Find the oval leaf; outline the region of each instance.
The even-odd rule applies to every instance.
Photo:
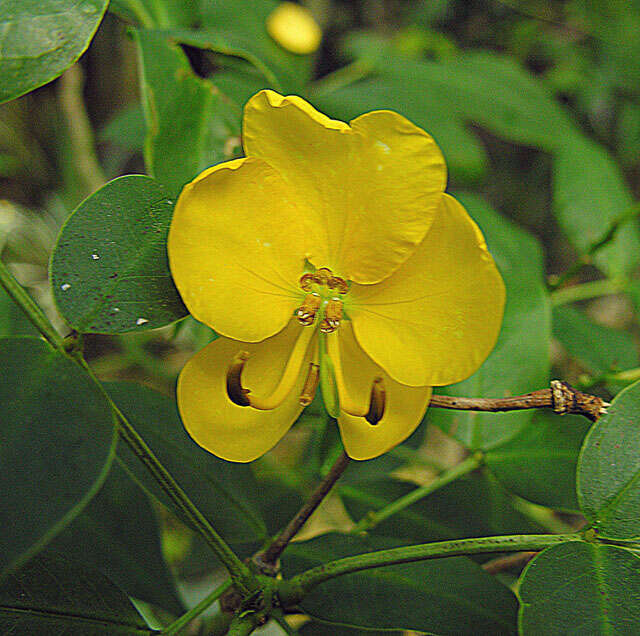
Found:
[[[83,201],[62,227],[51,261],[51,280],[54,298],[61,313],[73,328],[82,333],[119,333],[160,327],[183,317],[187,312],[174,285],[169,271],[166,250],[166,241],[174,203],[161,185],[152,178],[140,175],[130,175],[112,180],[95,193]]]
[[[543,506],[574,511],[578,509],[576,493],[576,467],[581,446],[589,427],[589,422],[584,418],[577,416],[560,417],[549,411],[537,411],[529,425],[518,433],[515,437],[499,447],[489,451],[485,456],[485,461],[488,468],[509,490],[522,497]]]
[[[0,343],[0,403],[3,409],[0,439],[0,493],[0,517],[3,527],[0,537],[0,572],[17,567],[44,546],[79,513],[103,482],[115,450],[116,437],[108,404],[86,375],[76,364],[41,340],[28,338],[1,338]]]
[[[599,419],[586,437],[578,466],[578,496],[583,514],[590,519],[601,536],[621,540],[638,540],[640,536],[640,432],[640,381],[618,393],[606,414]]]
[[[54,79],[75,62],[88,46],[106,10],[108,0],[4,0],[1,7],[2,17],[2,46],[0,50],[0,103],[13,99]]]
[[[520,608],[519,617],[520,633],[526,636],[573,634],[597,635],[632,634],[640,633],[640,559],[627,550],[613,546],[576,542],[568,542],[543,551],[528,564],[521,577],[519,587]]]
[[[116,462],[112,468],[106,481],[100,491],[83,512],[62,532],[57,536],[49,547],[47,553],[62,554],[82,568],[100,571],[130,596],[156,605],[175,615],[179,615],[185,611],[176,591],[175,585],[161,550],[159,527],[155,513],[147,497]]]
[[[264,523],[256,509],[253,499],[259,491],[249,465],[228,462],[217,458],[197,445],[186,432],[179,417],[175,401],[145,387],[131,383],[105,383],[105,388],[161,462],[170,472],[189,497],[226,540],[233,543],[265,540],[267,534]],[[127,446],[121,444],[118,448],[118,458],[130,474],[147,490],[180,516],[180,512],[157,485],[143,465]]]
[[[318,586],[302,601],[301,606],[312,618],[368,629],[410,629],[447,636],[459,636],[483,634],[515,634],[517,605],[515,598],[509,589],[487,574],[478,565],[463,557],[449,558],[376,568],[332,579]],[[397,546],[397,542],[373,536],[367,538],[331,533],[311,540],[290,545],[283,555],[283,572],[286,577],[334,559]]]
[[[21,634],[59,636],[82,634],[86,636],[128,636],[158,633],[149,628],[124,593],[98,572],[78,568],[60,557],[39,557],[34,559],[0,586],[0,632],[4,634]]]

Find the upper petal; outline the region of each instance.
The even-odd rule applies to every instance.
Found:
[[[376,377],[382,376],[386,393],[386,403],[383,418],[375,425],[369,424],[365,418],[352,416],[341,411],[338,420],[342,439],[347,453],[352,459],[363,460],[375,458],[402,442],[415,430],[421,421],[428,406],[432,391],[430,387],[409,387],[396,382],[370,359],[362,350],[355,338],[351,326],[346,322],[336,333],[329,336],[338,338],[341,354],[346,389],[355,402],[364,407],[368,405],[373,382]]]
[[[484,238],[461,204],[449,195],[444,195],[440,211],[426,237],[414,254],[393,276],[375,285],[351,285],[350,296],[353,304],[349,309],[356,338],[366,352],[397,381],[412,386],[452,384],[470,376],[484,361],[494,346],[500,329],[505,301],[504,283],[486,246]]]
[[[275,336],[256,344],[243,343],[222,337],[208,345],[187,362],[179,377],[177,391],[178,406],[185,428],[197,443],[217,456],[230,461],[249,462],[265,453],[277,443],[297,418],[302,410],[299,401],[311,356],[311,346],[307,352],[307,356],[297,383],[282,404],[273,410],[262,411],[249,407],[238,406],[229,399],[226,388],[226,375],[230,364],[238,351],[245,350],[251,354],[242,374],[242,384],[258,397],[268,396],[278,384],[294,345],[302,327],[292,321],[285,329]]]
[[[295,193],[297,203],[314,226],[314,239],[309,252],[311,262],[318,267],[328,267],[340,276],[361,283],[376,283],[388,276],[407,259],[424,237],[432,222],[446,182],[446,169],[443,157],[432,137],[400,115],[390,111],[371,112],[352,121],[351,126],[324,116],[298,96],[283,97],[272,91],[262,91],[249,100],[245,108],[243,127],[243,142],[247,156],[261,157],[279,171]]]
[[[207,170],[184,188],[177,202],[168,237],[168,252],[171,271],[177,287],[188,309],[195,317],[223,335],[245,341],[256,342],[275,334],[283,328],[300,302],[300,291],[296,284],[303,271],[306,251],[306,233],[289,188],[274,169],[261,160],[244,158],[224,163]]]

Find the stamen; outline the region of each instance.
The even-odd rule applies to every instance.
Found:
[[[300,324],[304,326],[308,326],[313,324],[315,320],[317,312],[322,300],[320,295],[314,292],[305,295],[303,303],[297,311],[297,317]]]
[[[339,395],[340,409],[346,413],[356,417],[364,417],[370,424],[374,425],[380,422],[384,415],[386,407],[386,393],[383,378],[379,376],[374,379],[371,390],[368,408],[366,410],[360,405],[356,403],[347,391],[342,367],[340,349],[337,336],[330,336],[326,338],[327,342],[327,351],[333,363],[334,375]]]
[[[309,369],[306,380],[299,399],[299,403],[304,407],[308,406],[314,399],[318,386],[320,378],[320,372],[319,374],[320,366],[316,363],[313,362],[309,364]]]
[[[386,391],[384,385],[383,377],[377,377],[374,381],[371,389],[369,410],[365,416],[365,419],[372,425],[377,425],[384,415],[386,403]]]
[[[241,382],[241,376],[244,366],[251,354],[247,351],[240,351],[234,357],[228,369],[226,381],[227,393],[231,401],[239,406],[249,406],[250,402],[248,395],[249,391],[243,388]]]
[[[342,278],[337,276],[333,276],[328,280],[327,286],[331,289],[335,289],[339,294],[343,295],[347,293],[349,288],[347,282]]]
[[[316,330],[301,329],[278,385],[269,396],[262,398],[252,396],[251,391],[242,386],[241,376],[245,365],[250,356],[249,352],[241,351],[234,357],[228,369],[226,381],[227,391],[230,400],[239,406],[250,406],[259,410],[271,410],[280,406],[292,391],[299,379],[303,363],[306,357],[308,346]]]
[[[299,285],[303,291],[308,292],[312,292],[312,286],[315,281],[315,275],[312,273],[305,273],[299,280]]]
[[[334,297],[328,301],[324,310],[324,317],[320,324],[320,330],[324,333],[332,333],[339,327],[343,311],[343,302],[338,298]]]

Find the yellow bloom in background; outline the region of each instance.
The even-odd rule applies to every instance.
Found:
[[[252,461],[276,445],[320,387],[327,409],[337,419],[347,454],[354,459],[373,459],[403,441],[421,422],[434,386],[455,383],[473,374],[493,348],[500,328],[505,298],[504,285],[479,229],[456,199],[444,193],[447,171],[440,150],[429,135],[393,111],[373,111],[346,123],[329,119],[301,98],[263,90],[249,100],[244,111],[243,140],[246,156],[206,170],[183,189],[175,208],[168,244],[171,272],[190,313],[222,335],[187,362],[178,381],[178,404],[186,428],[197,443],[221,458],[242,462]]]
[[[280,46],[293,53],[301,55],[311,54],[319,48],[322,35],[321,29],[307,8],[292,2],[282,2],[274,9],[268,17],[266,23],[267,32]]]

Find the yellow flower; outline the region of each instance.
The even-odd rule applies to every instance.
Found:
[[[430,135],[392,111],[371,111],[348,124],[327,118],[299,97],[262,91],[250,99],[244,111],[243,140],[246,156],[206,170],[183,189],[175,208],[168,244],[171,272],[190,313],[222,335],[189,360],[178,381],[178,404],[186,428],[198,444],[225,460],[247,462],[259,457],[279,441],[313,397],[319,382],[327,409],[337,419],[347,454],[356,460],[376,457],[403,441],[421,422],[434,386],[455,383],[473,374],[493,348],[500,328],[505,298],[504,285],[479,229],[456,199],[444,193],[447,171],[440,151]]]
[[[310,54],[317,50],[321,42],[322,34],[319,26],[308,9],[292,2],[281,2],[266,19],[266,27],[269,34],[280,46],[293,53],[301,55]]]

